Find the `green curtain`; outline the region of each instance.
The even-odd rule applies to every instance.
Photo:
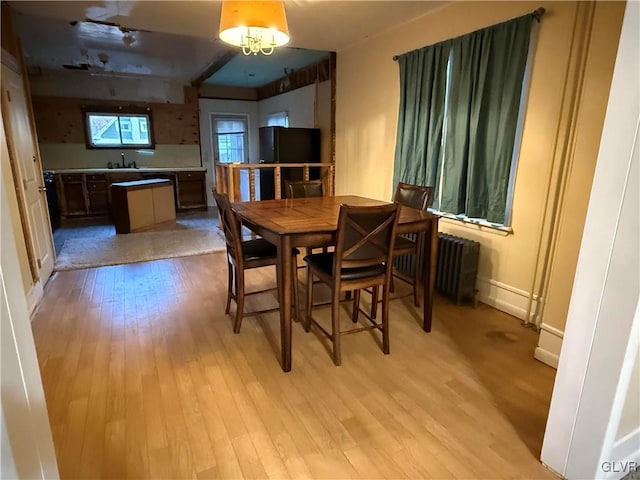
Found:
[[[437,187],[436,181],[441,154],[442,134],[445,106],[447,64],[450,47],[449,41],[406,53],[399,57],[400,81],[400,103],[394,167],[394,187],[400,181],[412,184]]]
[[[483,218],[491,222],[503,224],[505,220],[507,197],[523,79],[527,60],[533,15],[526,15],[452,40],[451,65],[447,118],[444,146],[442,173],[443,177],[440,210],[456,214],[464,213],[469,217]]]

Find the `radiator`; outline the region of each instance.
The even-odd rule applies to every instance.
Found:
[[[475,288],[478,266],[480,243],[467,239],[443,233],[439,233],[435,289],[444,295],[455,300],[458,305],[464,300],[475,300]]]
[[[439,232],[435,288],[439,292],[460,304],[464,301],[472,301],[475,305],[475,288],[478,264],[480,243],[471,240]],[[411,278],[416,260],[414,255],[395,257],[393,262],[394,270],[402,278]],[[411,238],[415,240],[416,236],[411,234]]]

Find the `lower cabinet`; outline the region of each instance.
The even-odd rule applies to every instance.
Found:
[[[78,215],[84,215],[88,214],[87,197],[85,193],[85,183],[83,174],[64,174],[57,177],[57,188],[59,201],[60,203],[61,215],[65,216]]]
[[[78,173],[60,174],[56,176],[56,185],[60,207],[61,217],[113,214],[110,186],[113,183],[134,181],[152,178],[169,178],[174,182],[175,206],[177,210],[206,209],[207,205],[206,194],[206,177],[204,171],[184,171],[176,172],[168,170],[164,172],[121,172],[88,174]]]
[[[207,204],[206,195],[206,183],[205,172],[195,171],[193,172],[177,172],[176,177],[177,208],[182,210],[191,209],[206,208]]]
[[[106,175],[90,174],[92,175],[86,175],[86,184],[89,202],[88,209],[89,213],[98,215],[101,214],[109,214],[109,195],[108,184]]]

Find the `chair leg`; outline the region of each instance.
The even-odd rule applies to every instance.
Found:
[[[293,258],[292,272],[293,292],[294,295],[292,308],[293,312],[293,316],[292,317],[293,321],[298,322],[299,320],[299,290],[298,285],[297,262],[297,255],[294,255]]]
[[[354,293],[353,305],[352,314],[352,322],[357,324],[359,315],[360,293],[360,289],[356,289]]]
[[[418,236],[416,244],[416,250],[414,262],[414,280],[413,289],[414,303],[416,307],[420,307],[420,292],[423,284],[421,280],[422,278],[422,255],[425,238],[424,232],[421,232]]]
[[[307,265],[306,272],[307,270],[306,281],[306,302],[305,315],[303,325],[306,332],[309,332],[310,328],[312,310],[313,292],[313,276],[310,268]]]
[[[236,269],[236,315],[234,325],[234,333],[240,333],[241,326],[243,314],[245,295],[245,284],[244,273],[241,269]]]
[[[370,315],[372,319],[378,318],[377,317],[377,313],[379,298],[379,286],[375,286],[372,288],[371,303],[371,313]]]
[[[234,268],[232,264],[228,261],[228,288],[226,306],[225,310],[225,314],[229,314],[233,288],[234,272]]]
[[[340,322],[340,293],[339,288],[334,288],[332,295],[331,320],[332,326],[333,357],[334,364],[337,366],[341,365],[341,340],[339,324]]]
[[[384,354],[390,354],[389,337],[389,290],[387,286],[383,286],[382,316],[382,349]]]

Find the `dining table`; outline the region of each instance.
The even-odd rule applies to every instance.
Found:
[[[244,226],[277,246],[277,278],[280,304],[281,366],[284,372],[291,372],[292,364],[292,271],[293,263],[292,249],[298,247],[319,247],[335,245],[339,212],[341,205],[371,206],[384,204],[388,202],[351,195],[330,196],[241,202],[232,203],[232,207]],[[426,211],[400,205],[397,234],[414,233],[422,235],[422,253],[421,280],[423,288],[423,330],[429,333],[431,330],[438,233],[438,217]]]

